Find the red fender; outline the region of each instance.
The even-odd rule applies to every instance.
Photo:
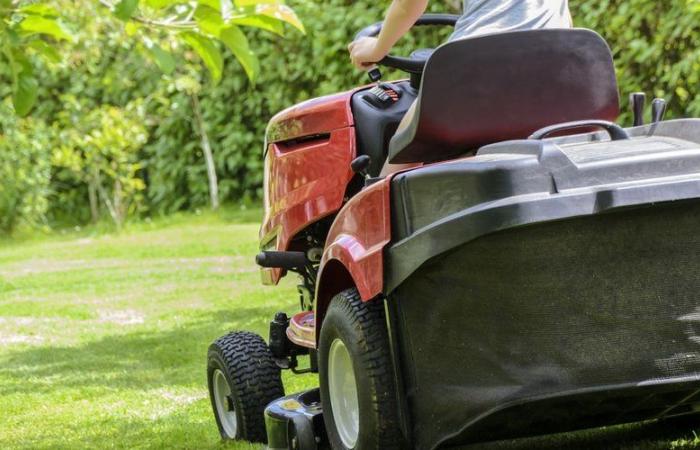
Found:
[[[338,214],[329,232],[320,266],[316,292],[315,308],[316,316],[316,331],[317,337],[328,304],[333,296],[345,289],[356,286],[363,301],[369,301],[381,293],[383,288],[383,249],[390,242],[391,236],[390,205],[390,186],[391,176],[386,178],[366,188],[351,199]]]

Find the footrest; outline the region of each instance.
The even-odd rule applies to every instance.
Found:
[[[290,320],[286,333],[290,341],[303,347],[314,349],[316,348],[315,317],[315,313],[312,311],[304,311],[293,316]]]

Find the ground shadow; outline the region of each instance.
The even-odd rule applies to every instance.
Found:
[[[62,388],[75,388],[104,387],[112,389],[148,390],[171,386],[197,387],[206,392],[205,365],[206,351],[210,342],[228,330],[227,324],[236,323],[244,327],[262,332],[274,311],[268,307],[249,307],[230,310],[211,311],[197,315],[180,326],[162,331],[143,330],[108,336],[76,347],[40,347],[8,352],[0,361],[2,370],[11,381],[8,385],[0,386],[0,396],[8,394],[47,392]],[[697,429],[700,419],[686,419],[630,425],[510,441],[506,441],[458,447],[463,450],[483,449],[487,450],[562,449],[646,449],[669,448],[670,441],[694,438],[693,429]],[[160,446],[172,441],[163,439],[171,433],[186,433],[187,428],[200,433],[215,431],[213,421],[190,423],[185,411],[181,411],[182,416],[176,420],[156,419],[150,421],[127,417],[116,427],[96,427],[91,433],[97,438],[117,442],[127,434],[148,446]],[[694,448],[693,444],[689,442],[685,448]]]
[[[140,330],[108,336],[76,346],[41,346],[6,352],[0,360],[2,370],[11,381],[8,385],[0,386],[0,395],[12,393],[34,393],[55,390],[57,385],[61,387],[99,387],[145,389],[162,387],[164,383],[170,386],[182,386],[205,385],[205,369],[207,348],[212,341],[229,330],[227,324],[233,323],[246,324],[246,328],[262,331],[273,311],[269,308],[259,307],[250,307],[227,311],[211,311],[197,315],[177,327],[162,331]]]

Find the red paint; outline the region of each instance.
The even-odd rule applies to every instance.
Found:
[[[383,284],[383,249],[390,242],[391,236],[390,213],[390,189],[391,175],[365,189],[353,197],[338,214],[329,232],[319,270],[314,307],[315,313],[316,342],[327,307],[334,295],[353,286],[357,288],[363,301],[370,301],[382,292]]]
[[[347,92],[313,99],[303,102],[282,111],[273,117],[268,125],[267,134],[268,143],[273,143],[301,137],[326,133],[336,129],[354,126],[353,117],[350,107],[350,101],[354,91]]]
[[[264,218],[260,233],[261,248],[282,251],[288,250],[292,238],[305,228],[323,218],[338,211],[342,207],[346,188],[353,175],[349,164],[355,156],[355,137],[350,106],[351,92],[308,101],[285,110],[273,118],[268,128],[268,145],[264,173]],[[284,274],[281,269],[262,269],[263,284],[276,284]],[[287,142],[305,136],[318,137],[308,141]]]
[[[383,249],[391,238],[390,209],[390,176],[360,192],[350,200],[337,216],[329,232],[319,272],[319,284],[324,283],[324,267],[332,260],[338,261],[345,267],[351,276],[363,300],[368,301],[381,293],[383,286]]]

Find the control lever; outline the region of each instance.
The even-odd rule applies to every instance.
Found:
[[[362,175],[365,179],[369,179],[370,177],[367,171],[371,163],[371,158],[367,155],[362,155],[352,160],[351,165],[352,172]]]
[[[630,94],[630,102],[633,114],[633,125],[635,127],[644,125],[644,111],[646,100],[646,94],[642,92],[638,92]]]
[[[661,98],[655,98],[652,103],[652,123],[650,128],[646,136],[651,136],[655,134],[657,126],[663,119],[666,113],[667,109],[667,103],[665,99]]]
[[[665,99],[661,98],[655,98],[652,103],[652,123],[657,123],[662,121],[666,113],[667,109],[667,103]]]
[[[382,74],[380,69],[377,67],[375,67],[369,71],[368,72],[368,76],[372,83],[379,81],[382,77]]]

